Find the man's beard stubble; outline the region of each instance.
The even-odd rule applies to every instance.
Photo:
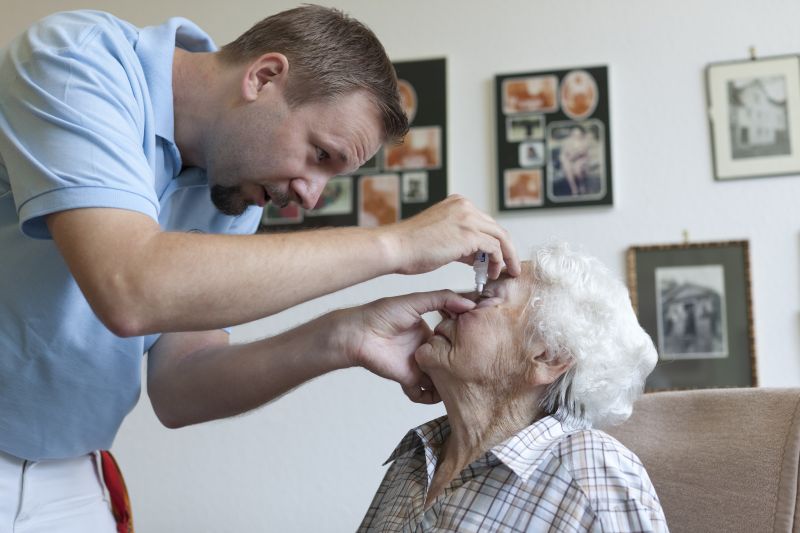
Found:
[[[250,204],[242,195],[241,187],[237,185],[231,186],[213,185],[210,190],[210,194],[212,202],[219,211],[226,215],[233,216],[242,215]]]

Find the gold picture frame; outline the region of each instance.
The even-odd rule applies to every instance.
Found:
[[[650,335],[659,353],[658,364],[647,380],[645,391],[727,387],[758,386],[753,320],[749,250],[748,240],[731,241],[634,246],[627,250],[627,277],[632,303],[642,326]]]

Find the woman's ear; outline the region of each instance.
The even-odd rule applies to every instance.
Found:
[[[543,346],[539,345],[535,351],[536,355],[529,359],[529,363],[526,376],[526,380],[530,386],[549,385],[555,381],[573,366],[574,361],[550,356],[546,351]]]

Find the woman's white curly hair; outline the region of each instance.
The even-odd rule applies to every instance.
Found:
[[[642,392],[645,379],[656,365],[657,353],[650,337],[639,325],[631,304],[626,287],[597,259],[572,250],[566,243],[552,242],[536,250],[532,260],[533,282],[527,335],[530,342],[544,342],[547,357],[552,360],[573,362],[573,366],[547,388],[540,405],[549,414],[567,424],[577,427],[607,426],[620,423],[630,417],[633,403]]]

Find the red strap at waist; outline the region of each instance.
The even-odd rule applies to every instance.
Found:
[[[116,522],[118,533],[134,533],[133,521],[130,501],[122,473],[115,459],[109,451],[100,451],[101,462],[104,481],[110,496],[111,502],[112,512]]]

